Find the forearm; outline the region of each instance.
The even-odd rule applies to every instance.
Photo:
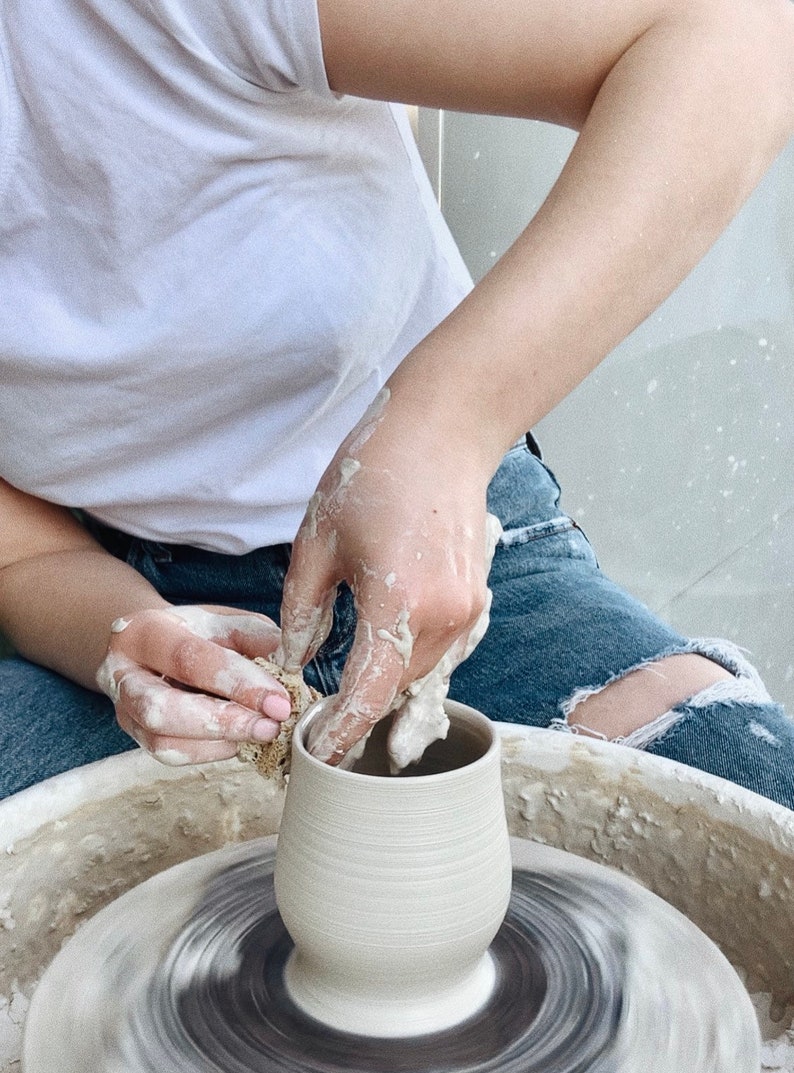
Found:
[[[469,19],[483,19],[469,31],[487,53],[487,63],[451,44],[447,55],[443,3],[425,39],[420,28],[402,47],[416,53],[410,82],[396,61],[397,47],[383,44],[370,68],[364,62],[373,42],[356,52],[353,28],[337,41],[332,20],[326,45],[333,85],[377,92],[388,76],[390,88],[431,103],[561,120],[580,129],[579,139],[551,194],[513,247],[449,318],[411,354],[389,384],[404,413],[415,410],[432,424],[445,420],[444,437],[477,437],[491,472],[506,447],[564,397],[679,284],[724,229],[792,133],[792,10],[775,2],[624,0],[584,15],[579,5],[546,0],[542,4],[466,10]],[[325,0],[330,13],[355,6],[358,0]],[[536,22],[546,13],[556,33],[538,34]]]
[[[783,142],[768,141],[766,154],[759,153],[755,135],[741,132],[738,120],[729,132],[704,131],[690,99],[691,115],[648,138],[656,109],[650,103],[622,128],[620,139],[607,141],[604,125],[620,82],[639,77],[633,72],[615,73],[615,88],[606,85],[551,196],[510,250],[445,322],[419,346],[392,378],[393,394],[412,399],[408,407],[447,408],[461,435],[481,437],[490,473],[507,447],[553,409],[593,368],[664,300],[706,252],[747,197]],[[680,95],[687,102],[690,93],[682,85]]]
[[[88,545],[80,548],[52,551],[15,561],[0,570],[0,627],[20,654],[33,661],[42,664],[91,689],[97,689],[95,675],[107,649],[111,624],[116,618],[144,609],[170,606],[141,575],[97,546]]]

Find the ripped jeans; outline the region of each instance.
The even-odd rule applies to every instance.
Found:
[[[499,516],[505,530],[488,579],[494,593],[491,626],[480,646],[455,674],[450,696],[475,705],[497,719],[575,733],[578,703],[629,673],[673,654],[697,653],[713,660],[735,676],[717,682],[619,740],[622,744],[693,766],[739,784],[794,809],[794,722],[770,697],[759,676],[738,647],[728,641],[684,638],[604,575],[584,534],[559,508],[560,489],[552,473],[523,445],[509,452],[489,488],[489,507]]]
[[[736,647],[727,642],[683,638],[602,574],[583,532],[559,509],[559,488],[552,474],[526,445],[510,450],[489,487],[489,509],[500,518],[505,531],[496,551],[489,580],[493,593],[491,625],[476,651],[453,673],[450,696],[502,721],[574,731],[577,703],[633,670],[673,654],[695,652],[715,660],[735,676],[720,681],[622,739],[623,743],[721,776],[794,809],[794,722],[771,700],[756,673]],[[26,661],[16,658],[0,662],[0,797],[59,772],[135,746],[116,726],[110,701]],[[281,591],[291,549],[283,544],[238,557],[140,540],[98,526],[95,534],[105,546],[144,574],[165,598],[176,604],[213,603],[260,611],[278,621]],[[350,592],[342,585],[337,602],[332,633],[305,674],[308,681],[323,693],[335,692],[352,637],[356,617]]]

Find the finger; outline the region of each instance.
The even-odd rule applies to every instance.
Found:
[[[298,671],[312,659],[329,634],[332,626],[338,579],[334,577],[333,560],[323,549],[316,536],[304,536],[303,528],[296,538],[289,567],[284,584],[281,611],[281,642],[274,659],[290,671]]]
[[[392,641],[378,634],[387,631],[375,629],[367,620],[359,619],[352,648],[344,669],[337,698],[333,706],[324,717],[311,725],[306,748],[317,758],[333,765],[339,764],[351,748],[365,736],[371,729],[391,708],[406,672],[405,656]]]
[[[260,716],[232,702],[182,690],[143,668],[126,668],[115,679],[115,690],[117,719],[123,728],[148,749],[152,749],[160,738],[181,739],[187,751],[189,740],[233,742],[251,741],[270,742],[280,731],[280,723]]]
[[[271,618],[256,612],[242,612],[222,606],[207,605],[183,607],[174,607],[171,612],[187,623],[193,633],[224,647],[233,649],[251,659],[258,657],[269,658],[278,646],[280,639],[280,630]]]
[[[396,590],[371,582],[357,589],[358,625],[353,646],[344,670],[336,702],[321,721],[311,727],[307,744],[311,754],[331,764],[338,764],[353,745],[366,735],[376,722],[393,709],[400,693],[412,683],[411,692],[416,699],[420,693],[433,698],[433,704],[419,704],[418,708],[433,725],[444,720],[443,703],[452,671],[470,652],[482,636],[487,625],[490,594],[487,589],[482,600],[467,587],[457,595],[448,591],[446,613],[439,622],[422,624],[413,633],[411,614],[405,606],[397,611],[393,602],[391,626],[375,625],[367,615],[367,610],[376,611],[380,620]],[[415,722],[417,702],[412,705],[411,723]],[[402,599],[408,604],[407,593]]]
[[[119,723],[122,729],[145,751],[158,761],[168,766],[183,766],[207,763],[229,759],[237,755],[237,746],[227,742],[206,742],[149,735],[135,724],[125,726]]]
[[[170,611],[140,612],[121,634],[115,634],[110,646],[133,662],[192,688],[228,699],[251,711],[281,720],[286,719],[291,711],[291,704],[285,688],[260,666],[234,650],[226,648],[193,633],[189,622]]]

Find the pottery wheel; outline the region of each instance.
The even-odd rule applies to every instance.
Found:
[[[757,1073],[760,1066],[758,1032],[750,1002],[734,971],[712,943],[675,909],[620,874],[557,850],[513,839],[514,883],[509,911],[491,949],[498,968],[496,988],[480,1012],[453,1029],[413,1038],[380,1040],[334,1031],[304,1015],[285,992],[282,970],[292,946],[276,908],[273,886],[275,838],[235,845],[175,867],[133,889],[87,922],[50,965],[32,1001],[23,1054],[23,1073],[351,1073],[645,1073]]]

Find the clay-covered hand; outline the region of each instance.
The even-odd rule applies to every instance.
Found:
[[[281,722],[290,715],[291,703],[283,686],[251,660],[257,656],[270,656],[279,643],[280,629],[264,615],[211,606],[188,606],[142,610],[114,622],[107,653],[97,675],[98,686],[114,700],[118,724],[140,745],[160,761],[174,765],[209,762],[235,756],[240,741],[268,742],[277,736]]]
[[[422,445],[422,430],[406,434],[404,422],[384,391],[341,447],[318,486],[295,541],[282,604],[282,647],[276,659],[293,670],[308,662],[328,634],[338,583],[346,581],[353,591],[357,614],[356,633],[332,711],[314,730],[307,743],[313,755],[332,764],[339,764],[348,752],[392,707],[406,688],[435,669],[450,650],[464,654],[472,628],[480,618],[487,601],[488,543],[485,493],[489,476],[464,460],[455,446],[428,432]]]

